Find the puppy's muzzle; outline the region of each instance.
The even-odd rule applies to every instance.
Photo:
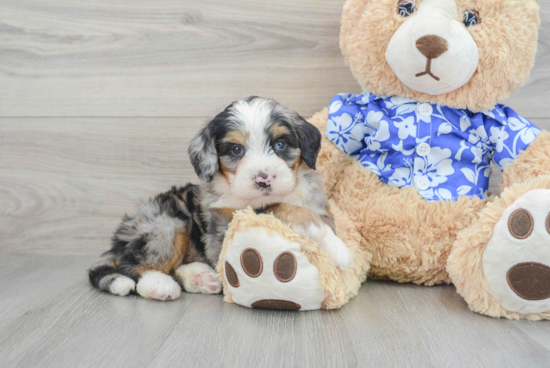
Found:
[[[273,180],[273,176],[271,174],[267,174],[263,172],[259,172],[255,177],[255,183],[258,188],[262,189],[266,189],[270,188]]]

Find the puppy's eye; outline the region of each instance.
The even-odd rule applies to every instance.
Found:
[[[275,144],[275,150],[280,151],[285,149],[286,147],[286,143],[283,141],[277,141]]]
[[[237,156],[241,156],[244,152],[244,148],[243,147],[239,145],[235,145],[232,149],[232,153]]]
[[[463,23],[464,23],[466,27],[472,27],[477,25],[481,23],[481,19],[479,15],[479,12],[475,10],[466,10],[463,17]]]
[[[400,0],[398,6],[398,14],[402,17],[408,17],[413,14],[416,10],[416,6],[414,2],[409,0]]]

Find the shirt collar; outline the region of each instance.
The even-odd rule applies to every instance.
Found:
[[[365,106],[374,101],[382,100],[393,105],[393,106],[397,107],[401,105],[419,102],[410,98],[378,96],[371,93],[364,92],[359,95],[348,94],[344,99],[349,105],[357,104],[355,105]],[[504,107],[503,105],[496,105],[494,108],[480,113],[478,113],[495,120],[505,125],[507,121],[505,112],[503,111]],[[475,115],[468,110],[462,110],[470,116]]]

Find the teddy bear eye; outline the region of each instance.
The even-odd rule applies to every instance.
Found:
[[[411,15],[415,12],[416,8],[416,4],[412,1],[402,0],[399,3],[398,12],[401,17],[407,17]]]
[[[466,10],[464,14],[463,21],[466,27],[472,27],[477,25],[481,23],[481,19],[479,15],[479,12],[475,10]]]

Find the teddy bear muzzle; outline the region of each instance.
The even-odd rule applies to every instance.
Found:
[[[385,56],[388,64],[399,79],[408,87],[416,91],[433,95],[439,95],[451,92],[465,85],[475,73],[479,63],[479,51],[475,41],[462,22],[455,20],[458,9],[456,0],[424,0],[419,5],[417,13],[409,17],[397,30],[393,35],[387,47]]]
[[[416,75],[417,78],[425,75],[429,75],[437,81],[440,81],[440,78],[433,74],[431,70],[432,60],[439,57],[448,50],[448,42],[443,38],[436,35],[427,35],[429,36],[424,36],[417,40],[416,45],[417,49],[427,58],[427,62],[425,71],[417,74]]]

